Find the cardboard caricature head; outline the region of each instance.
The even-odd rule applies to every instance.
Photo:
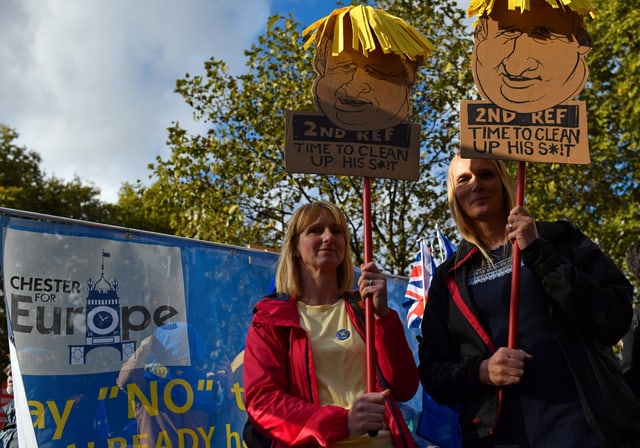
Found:
[[[572,2],[565,6],[556,0],[533,0],[521,2],[519,9],[512,1],[504,0],[485,1],[475,0],[469,8],[469,14],[478,13],[479,17],[475,27],[472,66],[475,83],[483,98],[505,109],[522,113],[541,111],[574,99],[584,87],[588,77],[586,58],[592,47],[592,41],[584,27],[583,16],[591,10],[572,8]],[[587,4],[573,0],[573,5],[578,3]]]
[[[366,56],[350,47],[346,47],[338,56],[331,56],[332,38],[326,38],[320,43],[314,62],[314,67],[317,73],[313,86],[313,94],[316,105],[335,125],[347,130],[376,129],[389,128],[407,119],[410,111],[410,96],[416,69],[414,63],[405,61],[394,53],[386,54],[377,48]]]
[[[336,10],[326,17],[316,22],[304,31],[304,35],[312,30],[316,30],[307,42],[306,47],[313,41],[317,44],[314,65],[316,76],[313,86],[314,101],[319,110],[335,125],[346,130],[369,130],[390,128],[407,119],[411,109],[411,89],[414,83],[417,67],[433,48],[429,41],[400,19],[368,6],[350,6]]]

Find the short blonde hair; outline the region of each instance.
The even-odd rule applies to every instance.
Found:
[[[490,244],[479,230],[471,218],[465,214],[457,200],[455,193],[455,187],[454,170],[456,162],[462,158],[459,152],[452,159],[449,165],[448,173],[447,192],[449,205],[454,221],[459,232],[463,238],[476,246],[487,260],[491,261],[489,254]],[[509,173],[506,165],[504,161],[495,159],[484,159],[493,163],[495,167],[502,184],[504,204],[505,223],[511,209],[515,206],[515,196],[514,183]]]
[[[344,258],[338,268],[338,289],[341,294],[353,287],[355,278],[350,247],[350,238],[346,218],[341,209],[332,203],[325,201],[317,201],[299,207],[292,215],[287,227],[276,273],[276,292],[298,296],[302,295],[302,280],[299,259],[296,254],[300,234],[325,211],[329,212],[341,229],[345,244]]]

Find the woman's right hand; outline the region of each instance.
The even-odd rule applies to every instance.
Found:
[[[535,218],[531,215],[527,209],[522,206],[515,206],[510,212],[508,218],[508,222],[506,226],[508,237],[512,242],[516,241],[520,249],[524,249],[535,241],[539,237],[535,222]]]
[[[349,436],[352,437],[363,435],[369,431],[377,431],[384,428],[384,423],[385,401],[392,393],[387,389],[382,392],[372,392],[366,393],[359,397],[354,404],[348,415],[348,420]]]
[[[389,312],[387,292],[387,282],[386,277],[377,267],[374,262],[369,262],[361,265],[361,274],[358,280],[358,287],[362,297],[372,297],[374,307],[374,311],[376,318],[381,318],[386,316]]]
[[[532,355],[520,349],[514,349],[505,347],[501,347],[489,358],[482,361],[479,368],[480,383],[498,386],[502,386],[518,384],[524,374],[525,361],[533,359]]]

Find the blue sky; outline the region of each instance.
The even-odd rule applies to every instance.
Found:
[[[329,0],[271,0],[271,11],[285,15],[290,12],[294,13],[295,17],[305,26],[311,24],[316,20],[329,14],[334,9],[338,7],[335,1]],[[351,0],[343,0],[343,4],[349,4]]]
[[[192,112],[173,91],[176,80],[186,73],[201,73],[203,62],[212,57],[226,61],[232,73],[239,74],[244,68],[243,52],[265,29],[267,18],[276,12],[286,16],[291,11],[304,26],[331,12],[337,5],[331,0],[138,0],[0,0],[0,122],[16,130],[20,135],[17,144],[39,153],[43,160],[42,167],[46,174],[69,180],[76,176],[99,187],[104,201],[116,202],[119,188],[124,181],[150,183],[148,165],[158,156],[167,157],[166,128],[175,120],[188,127]]]

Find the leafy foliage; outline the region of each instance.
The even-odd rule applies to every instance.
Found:
[[[99,190],[91,184],[83,184],[79,177],[69,182],[54,177],[47,177],[40,167],[41,158],[38,153],[16,145],[15,141],[19,136],[17,132],[5,125],[0,125],[0,200],[3,207],[18,209],[71,218],[103,222],[108,219],[110,208],[100,202],[99,197]]]
[[[246,53],[246,72],[232,76],[223,62],[212,58],[204,63],[204,72],[177,80],[176,90],[192,108],[195,118],[209,127],[205,134],[190,134],[176,122],[168,128],[169,157],[148,165],[156,180],[151,186],[123,184],[117,204],[100,204],[97,189],[76,179],[70,183],[47,177],[40,169],[40,155],[15,145],[16,131],[0,125],[0,200],[3,206],[239,245],[279,246],[289,213],[302,203],[321,198],[340,204],[350,219],[355,262],[362,262],[362,179],[350,177],[289,174],[284,167],[284,111],[315,110],[311,93],[313,51],[303,51],[302,25],[292,17],[273,16],[266,31]],[[591,79],[579,98],[587,103],[592,164],[588,165],[527,164],[526,205],[540,220],[568,219],[575,222],[623,268],[624,251],[638,238],[640,224],[639,185],[640,102],[635,101],[640,92],[640,44],[634,34],[640,23],[639,0],[598,3],[597,18],[586,22],[595,46],[588,58]],[[371,179],[374,254],[378,264],[390,273],[405,273],[420,237],[431,238],[436,224],[455,240],[444,193],[448,160],[458,148],[458,102],[476,97],[470,65],[472,38],[464,12],[451,1],[378,0],[370,3],[406,20],[436,44],[436,50],[421,68],[413,92],[412,121],[421,124],[421,160],[419,181]]]
[[[158,192],[159,186],[154,183],[148,188],[139,182],[134,185],[125,182],[121,187],[118,196],[118,203],[115,205],[109,221],[110,224],[131,228],[138,229],[167,234],[176,234],[175,229],[172,224],[169,211],[171,206]]]
[[[37,153],[15,146],[14,142],[18,137],[18,132],[4,125],[0,125],[0,202],[6,207],[25,209],[37,197],[39,189],[43,182],[43,176],[40,170],[41,157]]]
[[[235,244],[256,244],[278,247],[288,215],[301,203],[321,198],[340,204],[350,219],[352,246],[357,262],[362,262],[362,179],[345,176],[304,175],[287,173],[284,166],[284,115],[287,110],[315,110],[311,90],[313,78],[312,52],[302,50],[301,25],[292,17],[273,16],[269,21],[266,33],[245,53],[247,72],[239,76],[230,76],[223,62],[213,59],[206,62],[204,75],[188,76],[177,81],[177,91],[193,109],[195,118],[209,125],[206,135],[190,135],[176,122],[169,129],[170,157],[166,160],[158,158],[152,168],[158,180],[158,193],[173,203],[172,223],[181,235]],[[417,240],[423,236],[432,236],[435,225],[445,226],[448,216],[443,191],[443,174],[451,156],[457,149],[457,103],[471,89],[473,81],[469,66],[471,42],[464,34],[464,13],[449,2],[396,2],[378,2],[377,6],[406,19],[436,44],[436,50],[420,71],[413,92],[413,120],[422,126],[422,141],[420,177],[416,182],[371,178],[372,224],[375,258],[380,266],[392,273],[403,273],[414,254]]]

